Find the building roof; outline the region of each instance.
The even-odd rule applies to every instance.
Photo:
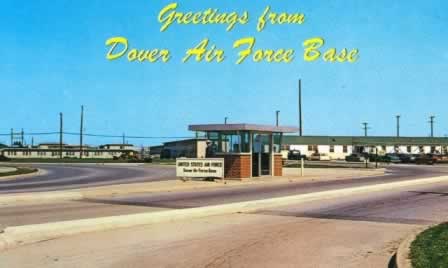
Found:
[[[104,145],[99,145],[102,146],[135,146],[132,144],[102,144]]]
[[[283,144],[292,145],[290,144],[303,145],[360,145],[358,146],[367,145],[388,145],[390,146],[399,145],[448,145],[448,137],[405,137],[383,136],[367,136],[369,137],[361,136],[305,136],[289,135],[285,135],[282,142]]]
[[[299,129],[295,127],[285,126],[276,126],[268,125],[250,124],[243,123],[239,124],[212,124],[190,125],[188,130],[193,131],[211,132],[216,131],[247,131],[264,132],[291,133],[298,132]]]
[[[39,143],[38,146],[40,146],[45,145],[43,146],[48,145],[60,145],[60,143],[58,142],[48,142],[44,143]],[[63,146],[64,144],[64,146],[68,144],[64,143],[62,143]]]
[[[208,139],[204,137],[197,137],[199,138],[194,138],[179,140],[164,142],[163,146],[167,145],[171,145],[182,144],[193,142],[201,141],[205,141]]]

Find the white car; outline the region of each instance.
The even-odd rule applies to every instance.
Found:
[[[322,153],[314,153],[308,158],[312,161],[330,161],[330,156],[326,154]]]

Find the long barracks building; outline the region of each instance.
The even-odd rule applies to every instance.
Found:
[[[81,149],[79,145],[72,145],[62,144],[62,158],[79,158],[81,153],[83,158],[92,159],[111,159],[119,157],[137,155],[138,151],[132,144],[106,144],[95,147],[84,145]],[[0,155],[1,155],[7,158],[15,159],[34,158],[39,159],[56,158],[60,158],[61,148],[59,143],[42,143],[36,146],[23,147],[6,147],[0,149]]]
[[[322,153],[326,154],[332,159],[343,159],[347,156],[353,153],[377,153],[383,155],[389,153],[399,153],[410,154],[431,153],[448,154],[448,137],[403,137],[381,136],[372,136],[368,137],[362,136],[306,136],[282,135],[282,151],[298,150],[303,154],[309,156],[314,153]],[[174,158],[183,156],[203,158],[205,154],[206,146],[198,146],[194,144],[206,144],[206,139],[202,138],[198,138],[166,143],[164,146],[151,147],[151,155],[162,150],[171,152],[165,155],[165,158]],[[185,144],[192,144],[189,149],[187,154]]]
[[[303,154],[309,156],[314,153],[324,153],[329,155],[331,159],[343,159],[352,153],[376,153],[377,149],[379,154],[394,153],[416,154],[423,153],[431,153],[448,154],[448,137],[403,137],[381,136],[372,136],[368,137],[362,136],[301,136],[283,135],[282,150],[298,150]]]

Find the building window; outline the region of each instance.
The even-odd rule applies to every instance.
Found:
[[[347,145],[343,145],[343,153],[347,153],[348,151],[348,146]]]
[[[431,149],[431,153],[435,153],[436,149],[436,147],[435,146],[431,146],[430,151]]]
[[[381,146],[382,151],[386,151],[386,146],[384,145]]]
[[[412,152],[412,146],[407,146],[407,152],[410,153]]]
[[[335,151],[335,149],[334,145],[330,145],[329,151],[330,153],[334,153]]]

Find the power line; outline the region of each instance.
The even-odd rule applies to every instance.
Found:
[[[59,132],[32,132],[28,133],[24,132],[25,137],[27,134],[28,136],[35,135],[37,136],[42,135],[52,135],[59,134]],[[9,136],[12,134],[10,133],[6,134],[4,133],[0,133],[0,136]]]
[[[299,136],[302,136],[303,134],[303,125],[302,108],[302,92],[301,79],[299,79],[298,84],[298,100],[299,124]]]
[[[128,139],[178,139],[195,138],[192,136],[138,136],[126,135],[125,137]],[[123,138],[123,135],[117,135],[99,134],[87,133],[83,133],[83,136],[95,137],[112,138]],[[80,133],[74,132],[64,132],[64,134],[69,135],[80,135]]]
[[[181,139],[194,138],[194,136],[140,136],[126,135],[125,137],[128,139]],[[60,135],[61,133],[60,131],[57,131],[53,132],[24,132],[24,136],[35,136],[56,135]],[[82,133],[83,136],[95,137],[112,138],[123,138],[123,135],[98,134],[90,133]],[[69,132],[63,131],[62,134],[67,135],[74,135],[79,136],[81,132]],[[11,134],[0,133],[0,136],[10,136]]]
[[[430,136],[433,137],[434,137],[434,126],[435,120],[434,122],[435,116],[431,115],[433,116],[430,116],[430,120],[427,122],[430,123]]]
[[[366,136],[367,138],[368,134],[368,129],[370,129],[370,127],[368,127],[368,122],[364,122],[362,123],[364,131],[364,136]]]
[[[79,136],[80,140],[79,144],[80,148],[80,159],[82,159],[83,151],[83,125],[84,111],[84,107],[85,106],[81,105],[81,109],[80,126],[80,131]]]

